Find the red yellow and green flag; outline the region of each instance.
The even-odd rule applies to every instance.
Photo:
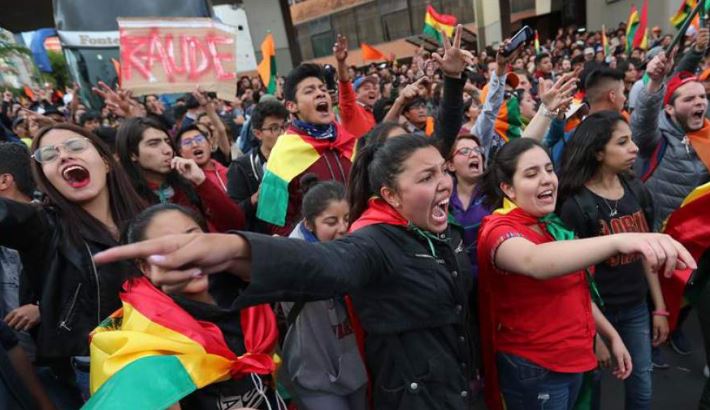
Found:
[[[213,323],[196,320],[164,293],[153,286],[145,276],[127,281],[121,294],[122,307],[103,322],[90,334],[90,388],[92,396],[82,409],[122,410],[135,409],[165,409],[196,390],[211,384],[233,378],[237,379],[252,374],[268,375],[274,373],[276,366],[271,353],[279,337],[274,314],[267,304],[240,310],[240,319],[247,353],[238,357],[227,345],[221,330]]]
[[[304,172],[319,159],[324,151],[332,149],[353,160],[355,153],[355,138],[343,129],[338,126],[336,141],[314,138],[298,134],[295,130],[291,129],[279,137],[271,152],[260,188],[257,209],[257,217],[265,222],[279,226],[284,226],[289,200],[289,192],[288,187],[291,181]]]
[[[275,44],[273,38],[273,34],[269,31],[261,44],[262,60],[258,66],[258,73],[268,93],[273,95],[276,91],[277,79],[277,74],[275,56]]]
[[[447,36],[452,37],[454,29],[457,23],[457,18],[452,15],[439,14],[431,5],[428,5],[425,16],[423,34],[427,35],[437,40],[441,45],[443,40],[440,32],[445,32]]]
[[[674,15],[670,17],[670,22],[678,31],[688,18],[693,10],[697,4],[697,0],[682,0],[680,5],[678,9]],[[699,29],[699,17],[700,16],[696,15],[691,23],[691,25],[695,26],[696,30]]]
[[[707,211],[710,207],[710,182],[698,187],[687,196],[679,208],[670,215],[665,224],[663,231],[671,236],[686,247],[695,260],[699,262],[704,253],[710,248],[710,215]],[[671,328],[675,327],[680,309],[686,302],[695,302],[700,292],[688,293],[686,286],[692,274],[690,269],[676,271],[670,279],[659,275],[665,303],[670,314],[669,321]],[[703,289],[703,285],[708,279],[709,272],[698,272],[699,276],[695,278],[695,285],[693,289]]]
[[[534,35],[534,46],[536,55],[541,53],[539,52],[541,52],[540,48],[539,35],[537,30],[535,30]]]
[[[605,25],[602,25],[602,29],[601,36],[602,46],[604,54],[605,57],[609,55],[610,55],[609,45],[606,30]]]
[[[633,48],[633,43],[634,39],[639,23],[639,14],[637,9],[635,5],[632,5],[630,11],[629,15],[627,19],[626,28],[626,50],[627,54],[630,53]]]

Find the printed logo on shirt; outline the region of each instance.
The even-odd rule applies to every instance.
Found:
[[[255,389],[241,395],[225,397],[227,396],[219,396],[218,406],[219,410],[228,410],[244,408],[257,408],[262,404],[264,397]]]
[[[609,222],[600,219],[600,235],[608,235],[620,233],[629,233],[650,232],[648,225],[642,210],[640,210],[630,215],[624,215],[619,217],[611,218]],[[642,257],[638,254],[631,255],[617,255],[610,258],[606,261],[607,265],[611,267],[628,264],[637,261]]]

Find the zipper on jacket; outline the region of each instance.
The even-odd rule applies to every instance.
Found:
[[[63,320],[59,323],[59,327],[69,331],[73,330],[66,324],[73,315],[73,311],[74,311],[80,289],[81,289],[82,283],[79,283],[75,291],[69,308]]]
[[[92,268],[92,272],[94,275],[96,283],[97,295],[97,325],[101,323],[102,320],[101,315],[101,308],[100,310],[101,303],[100,288],[99,277],[96,266],[94,262],[92,253],[89,246],[86,241],[85,244],[91,263]]]
[[[689,140],[688,136],[686,135],[685,135],[682,140],[683,145],[684,144],[687,156],[690,157]]]

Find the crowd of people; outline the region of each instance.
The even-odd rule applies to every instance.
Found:
[[[467,409],[600,408],[600,375],[606,367],[625,384],[626,409],[650,409],[653,397],[652,370],[668,367],[658,347],[668,342],[682,355],[690,349],[682,327],[689,305],[672,324],[660,279],[679,269],[695,269],[698,279],[709,271],[676,240],[660,232],[664,222],[694,189],[710,182],[710,127],[707,93],[710,88],[709,30],[692,30],[677,49],[667,50],[673,37],[653,28],[649,48],[626,51],[624,24],[607,34],[608,48],[597,31],[562,28],[536,50],[532,43],[505,53],[509,41],[475,52],[461,48],[461,26],[432,54],[420,48],[411,60],[357,67],[349,64],[348,39],[339,35],[333,47],[335,67],[303,63],[278,80],[277,92],[269,95],[259,77],[240,77],[234,101],[221,100],[199,88],[176,99],[161,95],[133,96],[131,92],[99,82],[91,91],[103,101],[101,108],[88,105],[77,86],[58,93],[51,85],[22,96],[5,91],[0,112],[0,309],[0,407],[53,409],[100,408],[107,403],[149,396],[160,380],[162,387],[176,383],[174,372],[148,367],[140,383],[126,384],[120,373],[147,357],[172,355],[198,364],[191,389],[167,390],[160,403],[149,397],[139,408],[206,409]],[[710,355],[710,307],[697,306]],[[700,408],[710,408],[710,382],[700,398]],[[196,351],[178,347],[187,341],[201,344]]]

